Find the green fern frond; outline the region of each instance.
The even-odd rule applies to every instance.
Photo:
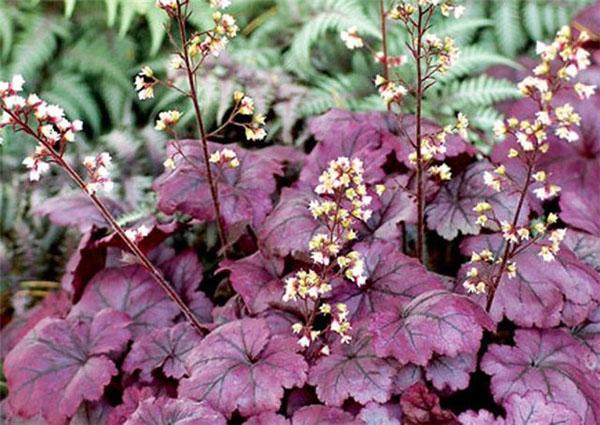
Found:
[[[43,97],[49,102],[61,105],[65,110],[70,119],[81,119],[92,128],[95,133],[100,132],[101,120],[101,113],[99,107],[92,94],[89,87],[82,81],[80,76],[68,74],[53,78],[50,89],[42,93]]]
[[[497,65],[505,65],[517,69],[523,68],[520,64],[502,55],[480,46],[475,45],[461,49],[460,54],[456,61],[446,74],[441,75],[437,77],[438,81],[448,81],[454,79],[480,71],[490,66]]]
[[[1,44],[0,57],[3,62],[7,59],[10,53],[12,47],[14,35],[14,24],[12,15],[14,12],[12,9],[2,4],[0,8],[0,32]]]
[[[499,50],[506,55],[512,57],[516,56],[519,51],[527,42],[527,37],[523,28],[520,16],[520,0],[503,0],[492,3],[493,10],[492,15],[494,22],[494,28]]]
[[[455,81],[443,87],[439,97],[439,101],[447,105],[451,106],[456,110],[466,105],[479,106],[489,106],[497,102],[505,100],[519,97],[520,93],[513,82],[502,79],[494,79],[484,74],[477,77],[467,79],[463,81]]]
[[[311,65],[311,49],[316,42],[324,37],[330,32],[338,33],[351,26],[356,26],[360,32],[366,36],[379,37],[379,28],[365,17],[361,2],[354,0],[316,0],[310,4],[317,12],[306,22],[295,36],[286,57],[286,68],[304,78],[308,78],[316,72]]]

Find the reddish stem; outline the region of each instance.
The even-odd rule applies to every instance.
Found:
[[[112,228],[120,237],[123,242],[140,263],[154,278],[161,288],[167,295],[179,308],[184,315],[199,333],[202,335],[207,328],[201,324],[192,311],[165,279],[162,274],[152,263],[144,253],[140,250],[138,246],[127,237],[123,228],[119,225],[114,217],[96,194],[88,192],[85,182],[72,166],[58,153],[54,149],[44,138],[39,135],[25,122],[9,110],[3,107],[3,108],[24,131],[33,137],[42,145],[52,158],[53,161],[60,166],[86,195]]]
[[[488,295],[486,306],[486,310],[489,311],[497,288],[499,285],[507,264],[511,256],[511,252],[514,252],[513,246],[508,240],[504,249],[498,274],[494,279]],[[512,229],[515,229],[528,192],[535,162],[535,154],[534,158],[529,162],[528,167],[525,184],[519,200],[512,223]]]
[[[224,256],[227,256],[227,243],[223,220],[220,211],[221,210],[216,181],[214,179],[209,160],[208,141],[207,135],[200,108],[198,98],[194,71],[187,47],[188,42],[187,38],[185,17],[182,14],[182,1],[178,0],[177,14],[176,18],[178,25],[182,46],[182,52],[190,91],[189,96],[193,105],[196,119],[196,123],[201,136],[201,145],[203,153],[203,159],[210,188],[211,195],[220,242],[223,249]]]
[[[422,46],[423,28],[422,30],[423,11],[420,6],[418,10],[417,31],[415,51],[416,69],[417,73],[416,90],[416,131],[415,135],[416,145],[416,154],[417,168],[416,172],[417,196],[417,242],[416,251],[418,260],[423,262],[424,245],[425,241],[424,212],[424,185],[423,170],[421,146],[422,142],[422,128],[421,124],[422,116],[423,85],[421,60],[422,58]]]
[[[380,0],[380,22],[382,41],[383,63],[383,75],[386,81],[390,80],[389,79],[389,75],[388,52],[387,39],[386,16],[384,1],[386,0]],[[387,103],[387,107],[388,113],[391,109],[391,103]]]

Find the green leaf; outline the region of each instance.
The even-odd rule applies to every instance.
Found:
[[[106,9],[107,15],[107,25],[112,28],[114,25],[116,20],[118,4],[119,0],[104,0],[105,2]]]
[[[10,53],[13,42],[14,30],[13,24],[13,20],[11,14],[12,10],[5,6],[0,7],[0,35],[2,43],[2,49],[1,47],[0,57],[3,61],[6,60]]]
[[[520,4],[520,0],[503,0],[492,3],[494,10],[492,16],[494,20],[494,27],[498,44],[499,50],[506,55],[512,57],[516,56],[519,51],[527,42],[527,38],[521,23],[519,10]]]
[[[101,118],[101,114],[97,103],[92,95],[88,86],[81,80],[80,76],[67,74],[54,77],[50,90],[43,92],[42,97],[51,103],[55,103],[63,107],[67,115],[70,120],[81,119],[92,128],[95,133],[100,132]]]
[[[523,68],[520,64],[502,55],[480,46],[472,46],[462,49],[459,56],[454,64],[450,68],[446,74],[436,76],[438,81],[447,81],[477,72],[493,65],[505,65],[517,69]]]
[[[544,32],[544,28],[542,12],[541,10],[539,1],[535,0],[531,0],[525,3],[523,13],[524,11],[524,17],[525,27],[531,38],[535,40],[543,40],[545,35]]]
[[[69,18],[72,16],[74,9],[76,5],[77,0],[65,0],[65,17]]]
[[[442,88],[439,101],[451,106],[456,110],[460,109],[463,105],[484,106],[489,106],[496,102],[519,97],[520,93],[513,82],[503,79],[494,79],[484,74],[479,76],[461,81],[455,81],[447,85]]]

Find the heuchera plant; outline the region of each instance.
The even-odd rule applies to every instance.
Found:
[[[189,32],[189,0],[159,0],[156,5],[170,17],[169,36],[176,49],[165,79],[145,66],[133,81],[141,100],[150,98],[159,86],[180,92],[192,101],[198,138],[181,138],[175,130],[182,113],[172,110],[159,113],[155,129],[170,133],[162,174],[153,181],[159,215],[140,218],[124,228],[114,217],[132,208],[100,193],[112,190],[109,153],[87,156],[79,167],[69,163],[67,151],[82,123],[68,120],[59,106],[48,104],[35,95],[21,96],[24,82],[20,75],[0,84],[1,126],[27,133],[36,143],[35,151],[23,162],[34,182],[57,166],[77,184],[80,194],[54,198],[35,209],[56,225],[77,228],[83,235],[67,266],[60,288],[2,328],[2,355],[9,396],[0,403],[0,418],[6,424],[242,424],[255,425],[380,424],[600,424],[600,241],[600,221],[597,210],[600,140],[600,100],[587,76],[600,70],[586,50],[600,47],[586,32],[563,28],[551,44],[538,44],[541,62],[519,86],[526,98],[515,102],[497,132],[505,137],[487,157],[465,142],[466,118],[460,115],[454,125],[441,127],[423,118],[420,106],[437,75],[450,67],[457,51],[451,38],[441,40],[428,32],[434,12],[459,17],[464,9],[451,1],[424,0],[400,2],[388,10],[381,0],[382,54],[375,53],[384,70],[375,82],[389,109],[383,112],[353,113],[334,109],[308,123],[316,144],[308,154],[288,147],[243,148],[224,137],[222,130],[235,128],[250,141],[264,138],[264,118],[240,90],[222,124],[211,130],[204,125],[196,74],[206,62],[214,60],[238,30],[233,17],[225,12],[230,0],[211,0],[214,26],[202,32]],[[409,32],[408,52],[416,64],[417,81],[412,85],[395,77],[393,69],[407,60],[387,54],[386,21],[400,21]],[[350,28],[340,34],[349,49],[368,47],[373,43]],[[400,115],[400,101],[412,93],[417,104],[415,115]],[[413,251],[405,244],[414,228],[418,241]],[[585,166],[585,175],[575,176],[561,166],[567,162],[570,171]]]

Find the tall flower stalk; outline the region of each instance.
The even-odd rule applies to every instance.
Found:
[[[170,40],[176,50],[172,56],[169,65],[170,70],[184,73],[187,89],[181,88],[171,79],[163,80],[157,77],[152,69],[144,67],[137,77],[135,83],[141,101],[154,96],[154,86],[160,85],[178,92],[189,99],[193,107],[196,128],[199,134],[205,175],[209,186],[217,230],[223,254],[226,254],[228,245],[225,224],[221,211],[217,179],[211,167],[208,139],[230,124],[244,127],[246,137],[250,140],[260,140],[267,136],[263,128],[264,118],[261,114],[254,114],[254,105],[252,99],[237,91],[234,96],[235,105],[227,121],[215,131],[209,133],[204,122],[198,88],[197,74],[210,56],[218,57],[232,38],[236,36],[238,28],[233,17],[219,10],[229,6],[230,0],[211,0],[210,5],[214,8],[213,17],[214,27],[198,32],[190,31],[188,23],[191,12],[189,0],[158,0],[157,5],[166,12],[171,21],[167,29]],[[177,123],[178,119],[170,121],[158,119],[156,129],[164,131],[172,131],[172,126]],[[239,122],[235,119],[245,115],[252,115],[252,122]],[[174,165],[173,158],[168,158],[164,165],[169,168]]]
[[[536,114],[525,119],[510,118],[496,124],[495,131],[498,137],[512,136],[515,142],[508,152],[506,162],[498,164],[493,172],[484,172],[484,183],[493,190],[519,194],[517,205],[511,220],[498,220],[492,204],[483,199],[473,210],[479,215],[477,221],[479,225],[501,230],[504,242],[498,258],[489,249],[472,253],[471,266],[463,286],[471,293],[487,293],[487,309],[491,308],[496,291],[505,274],[510,280],[517,275],[518,265],[514,260],[518,254],[534,246],[538,248],[538,254],[544,262],[553,261],[560,248],[560,244],[565,236],[566,229],[550,229],[558,220],[557,214],[551,213],[545,217],[540,217],[530,222],[523,216],[529,195],[534,195],[542,202],[554,198],[561,190],[559,186],[551,182],[551,176],[539,166],[540,160],[548,150],[550,134],[569,143],[577,140],[580,135],[573,129],[580,124],[581,118],[569,103],[557,104],[556,95],[572,90],[580,98],[587,98],[594,94],[596,87],[577,82],[571,82],[579,72],[589,66],[589,53],[581,47],[588,39],[587,33],[583,32],[575,39],[569,27],[563,27],[558,33],[554,41],[549,45],[539,42],[536,50],[541,59],[540,63],[533,71],[534,75],[526,77],[518,86],[522,94],[536,106]],[[515,167],[525,172],[514,172]]]
[[[117,221],[97,193],[101,191],[110,191],[113,185],[109,172],[112,157],[107,153],[86,157],[83,164],[87,171],[88,177],[87,182],[65,158],[66,149],[75,139],[75,134],[82,129],[82,123],[78,121],[69,122],[65,117],[63,109],[56,105],[50,105],[34,94],[29,95],[26,99],[19,95],[25,82],[20,75],[15,75],[11,82],[0,82],[0,105],[3,113],[0,119],[0,128],[12,127],[15,132],[21,131],[32,137],[37,143],[34,153],[24,159],[23,163],[29,170],[29,180],[38,181],[50,168],[50,164],[55,164],[65,172],[85,194],[141,265],[148,271],[166,294],[179,308],[183,314],[199,333],[203,333],[206,329],[199,321],[191,310],[138,246],[138,236],[147,233],[146,229],[124,229]]]
[[[447,126],[442,131],[430,134],[423,134],[423,103],[426,93],[435,83],[437,74],[445,73],[455,60],[459,52],[452,38],[445,36],[443,40],[430,32],[432,19],[438,8],[444,16],[454,15],[457,19],[462,15],[464,8],[454,4],[454,1],[438,1],[430,0],[402,1],[386,12],[384,1],[379,2],[381,21],[381,34],[382,50],[375,52],[361,36],[354,27],[342,32],[341,37],[348,48],[353,49],[365,46],[375,54],[375,59],[383,65],[383,74],[376,77],[375,84],[389,111],[393,110],[394,104],[401,111],[406,96],[410,94],[414,96],[415,110],[415,129],[413,134],[409,134],[407,130],[401,129],[415,151],[409,157],[415,168],[415,185],[414,193],[417,205],[417,227],[416,256],[423,263],[425,248],[425,185],[428,174],[447,181],[451,175],[449,167],[444,164],[433,165],[433,156],[445,152],[445,137],[449,134],[457,132],[464,135],[468,122],[463,115],[459,114],[457,123],[453,126]],[[392,69],[408,63],[406,56],[390,56],[387,47],[387,32],[386,19],[402,22],[409,36],[405,46],[414,63],[416,78],[411,84],[396,74],[392,75]]]

